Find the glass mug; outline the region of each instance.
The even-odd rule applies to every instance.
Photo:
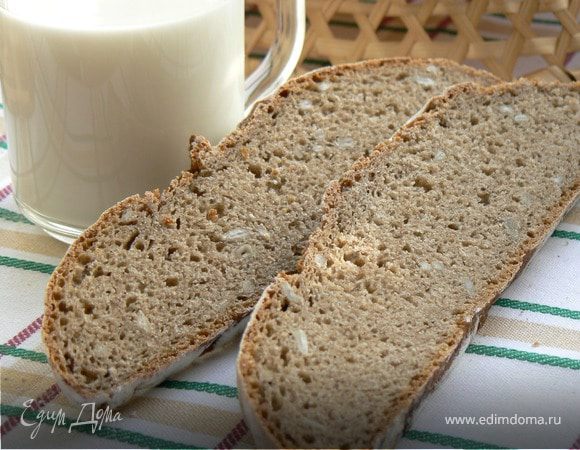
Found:
[[[0,78],[4,103],[11,173],[16,201],[24,215],[57,239],[70,242],[99,217],[101,212],[126,196],[167,185],[170,180],[190,165],[187,143],[191,134],[202,134],[215,144],[236,126],[255,101],[271,93],[289,77],[297,63],[304,39],[305,17],[304,0],[278,0],[278,30],[274,44],[257,70],[244,81],[244,0],[0,0]]]

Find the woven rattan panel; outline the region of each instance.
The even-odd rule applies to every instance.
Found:
[[[307,0],[307,33],[299,73],[316,66],[393,56],[443,57],[484,67],[505,80],[512,78],[518,58],[540,56],[557,79],[568,80],[570,75],[564,72],[565,60],[571,53],[580,49],[580,28],[577,18],[580,7],[580,0],[509,0],[505,1],[471,0],[430,0],[416,1],[394,0]],[[246,49],[253,62],[248,65],[248,71],[256,64],[256,60],[264,53],[273,39],[276,17],[274,0],[246,0]]]

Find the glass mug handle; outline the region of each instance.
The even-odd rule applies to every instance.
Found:
[[[245,116],[250,112],[255,102],[271,94],[289,78],[297,64],[303,47],[305,32],[305,0],[276,0],[277,14],[277,27],[275,41],[263,60],[253,73],[246,79],[244,87],[245,95]]]

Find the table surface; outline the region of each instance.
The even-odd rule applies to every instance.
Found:
[[[545,447],[580,448],[580,287],[580,207],[571,211],[524,271],[501,296],[491,309],[486,322],[434,391],[420,406],[408,430],[399,443],[400,448],[442,447],[463,448],[488,447]],[[243,420],[238,403],[234,368],[237,343],[176,375],[119,410],[121,420],[102,424],[94,430],[89,426],[76,426],[79,410],[64,398],[48,368],[40,337],[44,290],[49,276],[66,250],[66,246],[45,235],[20,214],[12,196],[2,113],[0,108],[0,299],[1,434],[3,447],[117,448],[140,447],[209,447],[216,448],[253,447],[253,441]],[[446,424],[450,420],[461,420],[465,417],[483,418],[480,425]],[[61,413],[62,420],[40,420],[39,411]],[[550,418],[557,424],[532,425]],[[504,420],[511,425],[493,424]],[[527,71],[534,69],[533,61]]]

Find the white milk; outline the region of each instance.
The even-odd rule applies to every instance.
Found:
[[[243,29],[244,23],[243,0],[0,0],[0,6],[6,5],[11,14],[0,13],[0,65],[12,175],[17,199],[24,209],[69,226],[83,228],[95,221],[101,212],[126,196],[165,185],[181,171],[189,168],[188,138],[193,133],[202,134],[215,143],[234,128],[243,115],[244,50]]]

